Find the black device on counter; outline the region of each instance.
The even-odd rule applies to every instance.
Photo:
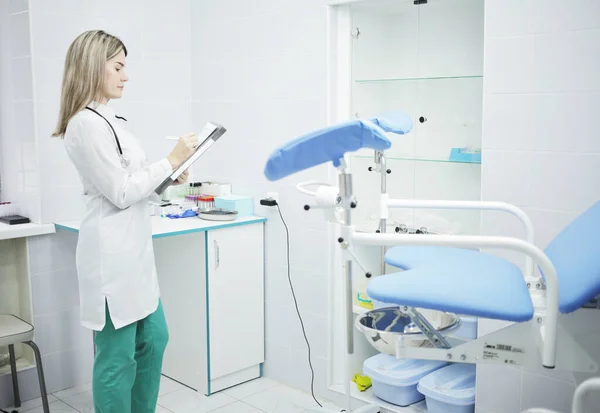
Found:
[[[10,215],[6,216],[0,217],[0,222],[7,223],[5,224],[12,225],[28,223],[30,222],[29,218],[18,215]]]

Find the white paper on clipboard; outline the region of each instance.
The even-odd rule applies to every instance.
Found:
[[[209,148],[226,132],[226,129],[220,124],[211,121],[206,123],[198,138],[199,143],[193,154],[188,157],[180,166],[155,189],[155,193],[162,194],[167,187],[174,183],[181,174],[185,171]]]

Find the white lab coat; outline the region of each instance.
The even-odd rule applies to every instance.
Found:
[[[158,308],[159,290],[154,260],[151,219],[148,207],[148,199],[159,198],[153,191],[173,170],[167,158],[150,164],[137,139],[127,127],[127,121],[116,118],[114,112],[109,106],[92,102],[89,106],[93,108],[110,122],[118,136],[125,158],[131,160],[127,168],[123,168],[114,136],[107,122],[91,110],[84,109],[70,120],[65,135],[65,145],[68,155],[78,171],[82,183],[85,212],[80,228],[76,254],[76,261],[79,283],[81,322],[82,326],[101,331],[105,323],[105,299],[108,305],[113,324],[117,329],[148,316]]]

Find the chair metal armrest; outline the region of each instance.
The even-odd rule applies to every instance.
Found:
[[[518,218],[524,226],[525,232],[525,240],[534,245],[534,227],[532,222],[528,215],[521,209],[511,204],[503,202],[477,201],[434,200],[391,199],[387,194],[382,194],[382,204],[389,208],[413,208],[436,209],[452,209],[490,211],[498,211],[508,213]],[[526,254],[525,269],[525,277],[529,277],[534,278],[534,268],[532,259]]]
[[[600,391],[600,377],[594,377],[586,380],[579,385],[576,389],[573,398],[572,405],[572,409],[571,413],[586,413],[583,409],[585,399],[588,394],[595,391]],[[553,410],[542,408],[530,408],[521,412],[522,413],[559,413]]]
[[[581,383],[576,389],[573,398],[572,409],[572,413],[585,413],[584,409],[584,405],[585,397],[591,392],[600,392],[600,377],[593,377],[595,378],[590,378]]]

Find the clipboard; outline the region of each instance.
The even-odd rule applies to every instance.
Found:
[[[186,170],[226,132],[226,128],[215,122],[209,121],[204,127],[198,138],[200,143],[196,146],[194,153],[189,156],[180,166],[155,189],[156,194],[161,195],[169,186],[173,184],[182,173]]]

